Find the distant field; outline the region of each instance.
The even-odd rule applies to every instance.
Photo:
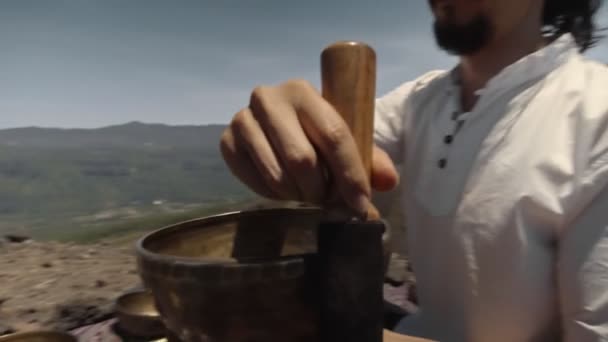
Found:
[[[222,126],[169,126],[132,123],[125,125],[93,130],[64,130],[29,128],[10,130],[0,130],[0,234],[10,232],[30,235],[36,238],[49,238],[90,240],[110,234],[114,230],[119,232],[152,228],[184,218],[199,216],[226,209],[256,197],[232,176],[220,156],[218,144]]]
[[[61,241],[70,241],[80,243],[89,243],[101,240],[110,240],[116,242],[131,242],[147,232],[161,228],[165,226],[196,218],[228,212],[242,210],[252,206],[255,200],[236,203],[228,203],[197,207],[182,211],[148,212],[139,217],[131,218],[122,218],[104,221],[78,225],[78,229],[63,229],[59,227],[42,231],[38,237],[40,239],[49,239]]]

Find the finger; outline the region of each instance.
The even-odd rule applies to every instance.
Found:
[[[385,151],[374,145],[373,150],[372,159],[371,182],[372,188],[378,191],[389,191],[394,189],[399,184],[399,175],[391,159]]]
[[[223,157],[231,172],[242,182],[253,191],[262,196],[273,199],[279,199],[279,197],[271,190],[267,187],[265,182],[258,172],[257,168],[249,156],[248,150],[238,144],[231,129],[227,128],[224,132],[221,139],[220,148]]]
[[[342,118],[328,102],[322,99],[313,87],[306,91],[302,91],[299,98],[294,100],[299,119],[305,131],[317,148],[328,167],[338,192],[343,200],[359,214],[365,215],[370,204],[370,189],[369,180],[360,157],[355,141],[348,127]]]
[[[237,143],[246,149],[249,157],[253,162],[268,188],[281,199],[288,200],[298,200],[300,197],[299,192],[293,181],[289,175],[280,164],[268,140],[266,135],[253,115],[250,109],[246,108],[236,114],[231,124]]]
[[[279,97],[277,92],[266,88],[257,88],[252,95],[250,104],[253,114],[265,131],[284,170],[297,188],[299,195],[299,200],[312,203],[320,203],[325,195],[325,176],[322,163],[317,156],[317,152],[303,129],[295,111],[292,106]]]

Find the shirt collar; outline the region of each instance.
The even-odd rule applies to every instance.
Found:
[[[564,63],[571,57],[578,52],[576,44],[572,34],[566,33],[553,41],[546,46],[524,57],[512,64],[506,67],[500,72],[488,81],[485,87],[476,92],[477,95],[482,95],[483,93],[492,92],[507,88],[511,88],[546,75]],[[457,74],[458,66],[452,72],[453,76]],[[459,78],[453,77],[457,80]]]

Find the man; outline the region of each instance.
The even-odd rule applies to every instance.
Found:
[[[608,340],[608,68],[580,55],[596,41],[593,18],[600,4],[593,0],[430,0],[430,6],[435,17],[434,30],[439,47],[461,58],[454,70],[430,72],[377,100],[374,155],[371,187],[380,191],[392,189],[399,180],[393,163],[401,165],[410,256],[418,282],[420,311],[398,324],[398,331],[444,342],[551,341],[587,342]],[[323,203],[327,197],[325,169],[335,178],[340,196],[358,214],[368,208],[370,189],[351,137],[343,121],[313,87],[302,81],[289,81],[279,86],[255,88],[248,107],[237,113],[221,140],[222,154],[233,172],[248,186],[265,197]]]

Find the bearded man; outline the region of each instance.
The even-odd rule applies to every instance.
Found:
[[[403,183],[403,204],[408,226],[408,251],[418,283],[420,311],[401,320],[396,331],[444,342],[558,341],[577,342],[608,341],[608,68],[581,54],[598,40],[593,18],[601,3],[594,0],[430,0],[436,41],[443,50],[460,58],[452,70],[429,72],[379,98],[376,103],[375,142],[371,188],[381,191],[393,189],[400,178]],[[236,114],[221,139],[222,155],[234,174],[253,190],[266,197],[322,204],[327,197],[327,174],[336,182],[341,196],[356,214],[368,209],[371,189],[353,139],[342,119],[309,83],[294,79],[278,86],[264,86],[254,89],[248,106]]]

